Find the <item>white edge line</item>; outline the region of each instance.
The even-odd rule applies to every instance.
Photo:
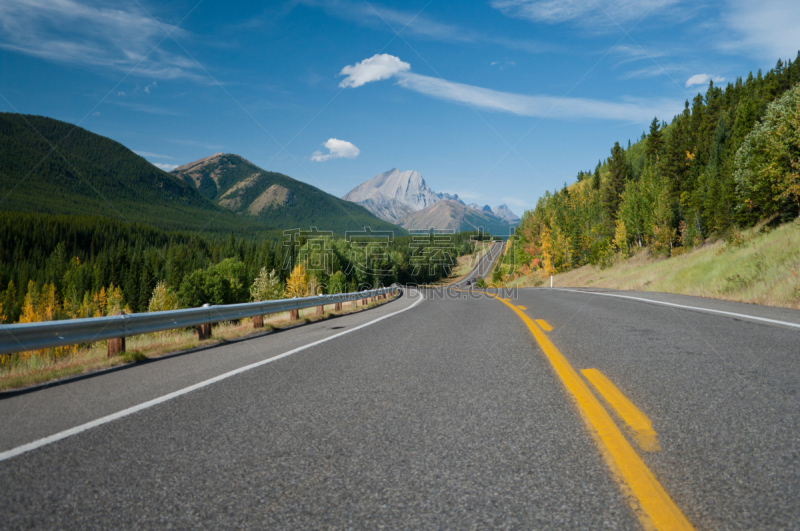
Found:
[[[348,330],[343,331],[329,337],[321,339],[275,356],[228,372],[200,382],[179,390],[86,423],[31,442],[0,453],[0,462],[82,432],[127,416],[142,410],[149,408],[239,374],[275,361],[366,327],[409,310],[416,306],[425,299],[421,291],[417,291],[419,299],[410,306],[398,311],[378,318]]]
[[[635,300],[655,304],[712,313],[753,320],[796,328],[800,329],[800,324],[748,315],[706,308],[690,306],[648,299],[636,297],[613,294],[609,293],[593,292],[563,288],[556,288],[559,290],[585,294],[598,295]]]

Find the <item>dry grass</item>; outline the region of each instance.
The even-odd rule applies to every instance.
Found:
[[[741,243],[733,245],[721,240],[670,258],[653,259],[643,251],[628,259],[615,262],[613,266],[604,270],[594,266],[585,266],[569,272],[555,275],[555,287],[597,287],[627,290],[654,291],[692,295],[772,306],[800,309],[800,223],[788,223],[771,230],[760,227],[744,232]],[[522,286],[531,284],[523,281]]]
[[[353,313],[389,302],[392,298],[369,303],[367,306],[356,306],[353,302],[344,303],[342,311],[326,311],[323,317],[316,315],[316,308],[300,309],[300,321],[290,321],[288,312],[264,316],[264,328],[253,329],[252,319],[244,319],[238,322],[224,322],[213,324],[212,339],[200,341],[193,329],[185,329],[128,337],[126,341],[126,353],[109,358],[105,340],[79,349],[75,353],[56,358],[46,355],[35,353],[24,359],[15,358],[11,356],[0,356],[0,391],[23,387],[129,363],[162,356],[171,353],[224,342],[275,329],[282,329],[339,315]]]

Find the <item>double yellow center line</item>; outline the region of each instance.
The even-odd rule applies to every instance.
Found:
[[[630,494],[634,511],[645,528],[663,530],[674,530],[693,529],[691,524],[629,443],[606,410],[566,359],[549,339],[540,326],[510,302],[490,293],[486,293],[510,307],[525,323],[544,352],[564,386],[574,399],[587,426],[596,440],[606,462],[625,493]],[[628,400],[604,377],[591,373],[586,377],[596,386],[603,387],[602,394],[631,426],[634,431],[644,433],[642,447],[653,449],[652,442],[647,442],[648,428],[655,435],[647,417],[637,419],[634,411],[627,408],[628,404],[638,411],[632,403],[624,404],[618,397]],[[617,391],[618,396],[607,386],[606,382]]]

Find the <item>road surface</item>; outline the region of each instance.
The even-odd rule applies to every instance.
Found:
[[[800,312],[671,295],[539,289],[488,295],[465,291],[406,291],[402,298],[373,310],[149,362],[31,391],[0,394],[0,527],[5,528],[370,528],[411,528],[638,529],[650,522],[636,490],[613,463],[612,435],[596,433],[590,403],[576,399],[576,386],[588,389],[631,452],[689,525],[699,529],[783,529],[800,527]],[[630,427],[592,380],[599,373],[651,424],[650,440]],[[565,382],[563,370],[572,369],[579,381]],[[567,366],[554,366],[556,352]]]

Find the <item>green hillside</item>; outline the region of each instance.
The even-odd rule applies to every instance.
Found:
[[[767,74],[751,74],[719,88],[710,82],[705,94],[697,94],[669,124],[654,117],[648,132],[627,147],[616,142],[605,161],[600,161],[593,172],[579,171],[576,183],[543,196],[534,210],[525,213],[517,231],[512,257],[516,264],[550,273],[562,272],[588,264],[609,266],[617,255],[628,256],[632,249],[646,248],[652,257],[676,256],[718,239],[737,240],[739,231],[764,220],[772,226],[797,219],[800,209],[800,53],[795,61],[780,61]]]
[[[315,187],[282,174],[266,171],[237,155],[219,153],[177,168],[173,174],[193,186],[203,195],[217,204],[245,217],[258,220],[271,227],[288,229],[316,227],[320,230],[328,230],[341,235],[346,231],[362,230],[366,226],[376,230],[390,230],[398,234],[406,232],[397,226],[378,218],[361,206],[338,198]]]
[[[144,223],[168,230],[201,230],[213,232],[249,232],[259,230],[259,225],[249,220],[240,218],[215,205],[181,180],[157,168],[119,143],[68,123],[40,116],[0,113],[0,210],[73,215],[99,215],[132,222]]]

